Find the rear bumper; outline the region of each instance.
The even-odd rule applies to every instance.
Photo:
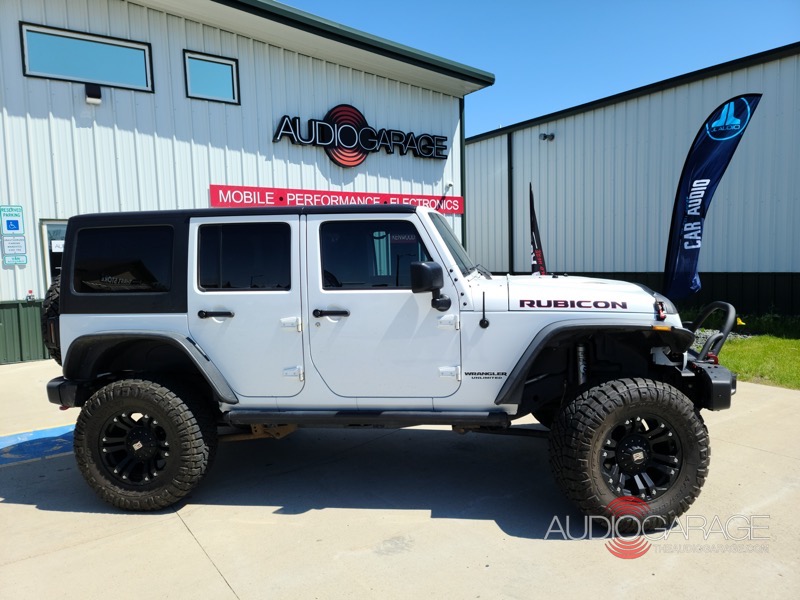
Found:
[[[713,411],[726,409],[730,408],[732,395],[735,394],[737,381],[736,375],[723,366],[701,362],[690,362],[688,366],[695,376],[702,407]]]
[[[47,383],[47,395],[50,402],[61,406],[70,408],[82,406],[88,397],[89,393],[85,386],[81,386],[77,382],[65,379],[64,377],[57,377]]]

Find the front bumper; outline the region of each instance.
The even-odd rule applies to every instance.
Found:
[[[695,376],[695,382],[697,394],[701,401],[700,406],[713,411],[726,409],[730,408],[732,395],[736,393],[737,378],[735,374],[723,366],[704,362],[690,362],[688,368]]]

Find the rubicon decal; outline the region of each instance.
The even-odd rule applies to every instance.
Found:
[[[416,157],[434,159],[447,159],[447,137],[425,133],[419,134],[393,129],[379,129],[369,125],[363,114],[351,105],[341,104],[329,110],[322,120],[309,119],[304,129],[300,117],[292,117],[285,115],[280,119],[274,133],[273,142],[277,143],[285,137],[293,144],[322,147],[333,162],[344,168],[354,167],[362,163],[369,154],[382,150],[391,155],[396,152],[403,156],[410,152]]]
[[[570,308],[602,310],[608,309],[621,310],[628,310],[627,302],[600,300],[535,300],[523,299],[519,301],[519,307],[524,308],[555,309],[561,309]]]

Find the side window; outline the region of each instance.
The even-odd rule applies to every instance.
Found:
[[[324,223],[320,229],[320,239],[323,288],[328,290],[343,289],[364,289],[381,288],[410,289],[410,263],[418,261],[429,261],[430,257],[415,228],[411,223],[403,221],[339,221]]]
[[[203,290],[289,290],[291,286],[291,229],[288,223],[239,223],[201,226],[199,232],[199,287]]]
[[[25,23],[21,23],[23,54],[23,72],[25,76],[91,83],[143,91],[153,91],[150,45],[146,43],[88,34]]]
[[[74,290],[78,293],[153,293],[170,291],[172,282],[173,228],[168,226],[134,226],[130,227],[89,228],[78,231],[73,279]]]

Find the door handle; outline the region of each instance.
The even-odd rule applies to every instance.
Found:
[[[232,318],[234,317],[234,313],[230,311],[210,311],[200,310],[197,314],[199,318],[203,319],[215,317]]]
[[[350,316],[350,310],[328,310],[314,309],[312,313],[315,318],[319,318],[327,316],[332,317],[346,317]]]

